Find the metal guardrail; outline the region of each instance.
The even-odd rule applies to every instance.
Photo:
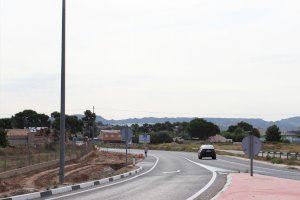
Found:
[[[271,157],[276,158],[274,157],[278,158],[293,159],[300,159],[300,153],[298,152],[284,152],[268,151],[260,151],[258,155],[260,157]]]

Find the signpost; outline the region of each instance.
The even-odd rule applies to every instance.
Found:
[[[131,129],[130,128],[126,126],[127,127],[122,128],[121,131],[121,140],[124,141],[125,141],[126,151],[126,167],[128,164],[128,142],[131,141],[133,133]]]
[[[261,142],[258,137],[251,135],[249,135],[242,140],[242,145],[244,153],[250,158],[250,175],[253,176],[253,159],[256,154],[257,156],[260,151],[262,146]]]
[[[144,134],[140,135],[139,136],[139,143],[143,143],[146,144],[150,143],[150,135]]]

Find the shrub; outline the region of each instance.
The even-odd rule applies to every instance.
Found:
[[[3,148],[8,146],[9,145],[7,137],[7,132],[2,128],[0,128],[0,147],[4,147]]]
[[[290,165],[295,165],[297,163],[295,161],[297,160],[294,158],[290,158],[292,159],[288,159],[287,164]]]
[[[228,139],[232,139],[235,142],[241,142],[246,135],[247,135],[242,129],[238,127],[238,128],[235,129],[234,132],[222,132],[221,135],[226,138]]]
[[[272,159],[271,156],[267,155],[269,156],[266,156],[266,160],[271,160]]]
[[[171,143],[173,141],[172,138],[168,132],[158,132],[156,133],[151,133],[150,135],[151,139],[151,143],[153,144],[166,143]]]
[[[272,126],[271,126],[267,129],[266,134],[266,141],[280,141],[281,139],[281,133],[278,126],[274,125]]]
[[[287,139],[282,139],[281,142],[284,143],[289,143],[291,142]]]
[[[274,164],[280,164],[284,162],[279,158],[273,157],[272,159],[271,157],[271,162]]]

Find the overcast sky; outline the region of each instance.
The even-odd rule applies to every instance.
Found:
[[[300,0],[134,0],[67,0],[67,36],[66,113],[71,114],[80,113],[95,106],[96,113],[104,117],[117,119],[131,117],[153,116],[160,117],[168,116],[205,117],[252,117],[273,120],[300,115]],[[0,96],[0,117],[10,116],[19,111],[30,108],[48,114],[55,110],[59,110],[60,100],[60,52],[61,30],[61,0],[0,0]]]

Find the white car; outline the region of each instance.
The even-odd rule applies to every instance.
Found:
[[[198,158],[201,159],[204,157],[211,157],[212,159],[216,159],[216,153],[213,145],[201,145],[198,152]]]

